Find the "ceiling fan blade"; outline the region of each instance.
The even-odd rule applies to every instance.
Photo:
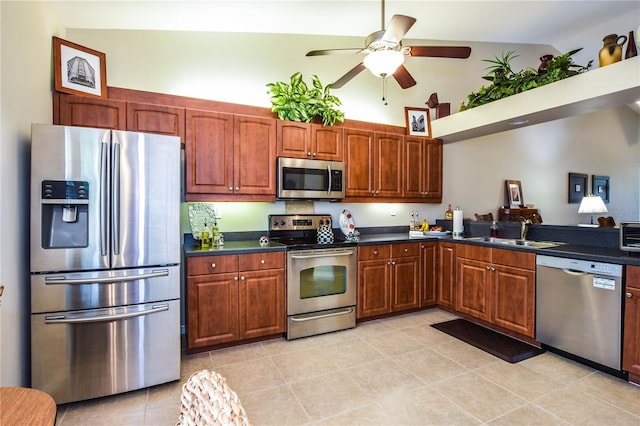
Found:
[[[307,52],[305,56],[317,56],[335,54],[346,54],[357,53],[363,49],[361,48],[342,48],[340,49],[332,49],[316,50]]]
[[[362,71],[366,69],[365,65],[361,62],[333,83],[331,86],[332,89],[338,89],[345,85],[348,82]]]
[[[384,34],[383,39],[386,41],[399,43],[405,35],[414,24],[417,20],[415,18],[403,15],[399,15],[395,14],[392,18]]]
[[[414,79],[410,74],[404,65],[400,65],[397,70],[393,74],[393,76],[398,83],[402,89],[406,89],[415,85],[416,85],[416,81]]]
[[[408,56],[421,57],[431,57],[454,58],[464,59],[469,57],[471,52],[471,48],[464,46],[408,46]]]

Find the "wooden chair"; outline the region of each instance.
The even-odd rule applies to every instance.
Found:
[[[182,388],[181,401],[181,410],[177,426],[239,425],[250,426],[250,422],[242,405],[236,393],[228,386],[224,377],[216,372],[204,369],[196,372],[190,376]]]
[[[475,217],[477,221],[494,221],[494,217],[492,213],[490,211],[488,214],[480,215],[477,213],[475,213]]]
[[[600,227],[615,227],[616,225],[614,218],[610,216],[608,217],[598,217],[598,222]]]

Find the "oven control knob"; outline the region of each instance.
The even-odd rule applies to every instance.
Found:
[[[287,223],[286,222],[285,220],[281,220],[280,223],[281,226],[283,226]]]

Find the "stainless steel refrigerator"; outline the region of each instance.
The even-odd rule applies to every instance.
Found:
[[[180,141],[177,137],[100,129],[33,124],[32,129],[31,168],[31,386],[49,393],[58,404],[114,394],[176,380],[180,378],[180,252]]]

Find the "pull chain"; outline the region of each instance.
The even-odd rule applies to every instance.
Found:
[[[387,95],[387,79],[385,78],[382,79],[383,84],[383,88],[382,101],[386,107],[387,104],[388,105],[386,97]]]

